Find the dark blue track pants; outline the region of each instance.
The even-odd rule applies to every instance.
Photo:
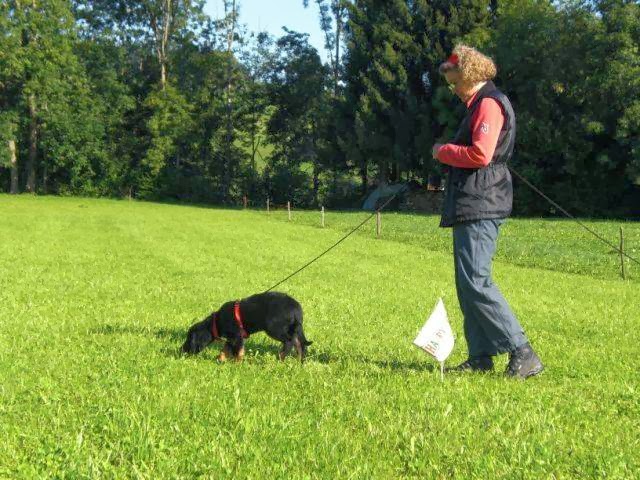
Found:
[[[459,302],[464,318],[464,331],[470,357],[486,355],[494,355],[511,351],[528,342],[523,329],[498,288],[491,278],[492,261],[496,248],[500,225],[505,222],[502,218],[494,220],[480,220],[465,222],[454,225],[453,230],[455,272],[456,287]]]

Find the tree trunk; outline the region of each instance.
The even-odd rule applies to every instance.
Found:
[[[36,99],[34,94],[30,94],[28,101],[30,121],[29,134],[29,150],[27,162],[27,176],[26,191],[30,193],[35,193],[36,183],[36,168],[37,152],[38,128],[36,114],[37,113],[36,106]]]
[[[320,170],[318,165],[317,162],[314,162],[313,169],[313,193],[314,205],[319,205],[319,189],[320,183],[319,176]]]
[[[392,162],[391,167],[390,181],[392,182],[396,182],[398,180],[397,176],[398,172],[397,168],[397,164],[396,162]]]
[[[166,87],[167,78],[166,69],[166,62],[163,58],[163,60],[161,60],[161,80],[160,78],[161,84],[161,89],[164,91]]]
[[[227,29],[227,54],[228,58],[227,75],[227,88],[226,86],[227,100],[226,110],[227,118],[226,147],[225,164],[223,170],[223,192],[224,200],[226,201],[229,193],[231,180],[231,148],[233,132],[232,113],[232,50],[234,37],[236,17],[236,0],[233,0],[231,13],[230,24]],[[225,10],[227,10],[227,1],[225,0]]]
[[[338,94],[338,90],[340,57],[340,39],[342,28],[342,8],[337,4],[334,8],[334,12],[336,19],[336,34],[335,43],[336,45],[334,65],[334,94],[337,98]]]
[[[496,17],[497,19],[498,9],[498,0],[490,0],[489,5],[490,3],[490,9],[492,16],[492,23],[495,23]]]
[[[42,169],[43,167],[42,176],[42,193],[47,195],[48,191],[48,166],[46,161],[45,159],[42,163]]]
[[[16,145],[15,140],[10,140],[9,143],[10,160],[11,166],[11,175],[10,194],[18,194],[18,166],[16,152]]]
[[[256,161],[256,157],[257,151],[259,147],[260,142],[260,138],[258,138],[258,118],[257,111],[256,107],[257,101],[256,95],[253,95],[252,100],[253,103],[252,108],[252,118],[250,134],[251,136],[251,167],[252,177],[255,178],[257,174]],[[252,78],[251,81],[255,84],[255,79]]]
[[[34,93],[31,93],[28,98],[28,105],[30,121],[29,132],[29,149],[26,168],[27,174],[26,186],[25,190],[30,193],[35,193],[36,181],[37,142],[38,140],[38,129],[37,120],[36,97]],[[23,42],[25,46],[30,43],[37,44],[37,39],[35,35],[30,39],[25,29],[23,33]],[[33,11],[37,8],[37,0],[32,0],[31,3]],[[15,6],[20,7],[18,1]]]
[[[172,5],[173,7],[173,0],[164,0],[162,6],[162,11],[160,19],[152,12],[150,12],[150,21],[152,30],[154,34],[155,46],[156,54],[160,68],[160,82],[161,90],[164,91],[167,83],[167,54],[169,39],[173,18]],[[161,21],[161,26],[158,25],[158,20]]]
[[[363,161],[360,168],[360,175],[362,183],[361,187],[362,189],[362,195],[366,195],[366,194],[368,190],[368,171],[367,164],[365,160],[363,160]]]
[[[164,20],[161,47],[161,86],[164,91],[167,81],[167,54],[168,46],[173,14],[172,10],[173,0],[165,0],[164,7]]]
[[[378,177],[380,185],[381,184],[386,184],[388,181],[388,164],[386,160],[383,160],[379,162],[379,172]]]
[[[252,174],[253,176],[257,176],[257,169],[256,158],[258,149],[260,145],[260,139],[255,139],[256,135],[252,132],[252,138],[251,161],[251,168]]]

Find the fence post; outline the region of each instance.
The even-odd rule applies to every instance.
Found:
[[[626,280],[626,276],[624,258],[624,238],[623,229],[621,225],[620,230],[620,254],[621,268],[621,272],[623,280]]]
[[[321,222],[322,228],[325,228],[325,209],[323,205],[321,208]]]
[[[376,220],[376,229],[377,237],[380,237],[381,233],[381,212],[379,211],[377,211]]]
[[[288,216],[288,220],[291,221],[291,210],[290,201],[288,201],[287,204]]]
[[[243,208],[246,209],[247,207],[247,197],[245,194],[243,197]]]
[[[266,201],[267,210],[267,214],[271,213],[270,212],[270,200],[268,197]]]

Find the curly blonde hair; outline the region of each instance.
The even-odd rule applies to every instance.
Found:
[[[463,44],[457,44],[452,53],[458,57],[458,64],[454,65],[448,61],[440,65],[440,73],[443,74],[449,71],[456,69],[460,72],[463,80],[472,83],[478,83],[494,79],[497,74],[497,67],[492,59],[473,48]]]

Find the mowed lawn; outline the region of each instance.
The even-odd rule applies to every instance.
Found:
[[[315,342],[303,367],[292,357],[283,363],[276,361],[277,344],[260,333],[250,338],[244,363],[216,363],[217,345],[197,357],[185,358],[177,353],[188,327],[225,301],[263,291],[331,244],[366,213],[329,214],[326,229],[318,228],[319,214],[296,214],[290,224],[283,214],[121,201],[1,195],[0,206],[0,478],[246,478],[259,479],[532,478],[638,478],[640,474],[640,297],[639,266],[629,265],[632,280],[622,281],[607,246],[592,243],[571,223],[541,220],[510,220],[503,229],[494,275],[548,369],[540,376],[522,383],[501,377],[507,358],[499,358],[496,374],[469,376],[446,375],[443,383],[434,362],[410,343],[441,295],[444,299],[457,340],[449,365],[464,359],[466,352],[454,286],[449,230],[438,230],[436,217],[384,215],[382,239],[375,239],[373,223],[281,288],[303,304],[307,337]],[[639,248],[640,224],[626,224],[628,249]],[[589,222],[615,240],[619,223]]]

